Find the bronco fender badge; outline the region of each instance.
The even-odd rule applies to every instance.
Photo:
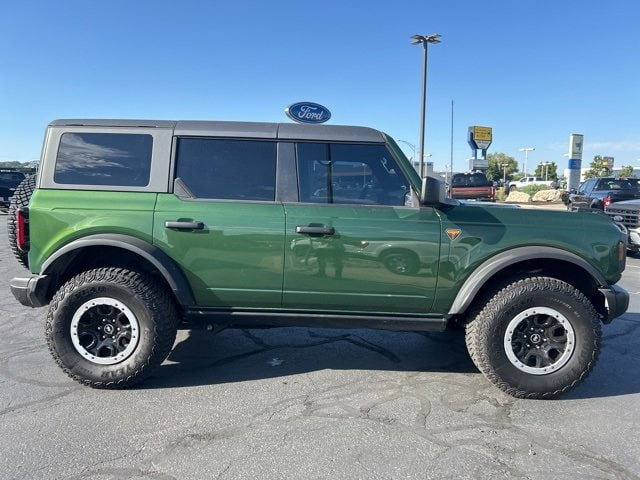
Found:
[[[449,238],[453,241],[454,241],[459,237],[462,232],[462,230],[460,229],[450,228],[445,230],[446,233]]]
[[[310,102],[300,102],[290,105],[285,111],[286,115],[291,119],[299,123],[317,124],[327,122],[331,117],[331,112],[325,106]]]

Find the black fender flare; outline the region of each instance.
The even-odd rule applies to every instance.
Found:
[[[104,246],[120,248],[131,252],[146,260],[157,269],[167,282],[174,294],[179,304],[186,307],[195,306],[195,300],[189,284],[184,274],[177,264],[165,253],[157,247],[139,238],[122,234],[97,234],[88,236],[72,241],[58,250],[43,263],[41,271],[42,275],[56,274],[61,265],[56,262],[66,255],[71,254],[75,251],[89,247]]]
[[[583,269],[601,286],[609,284],[601,273],[584,259],[575,254],[554,247],[536,246],[515,248],[498,254],[485,261],[467,278],[458,292],[447,314],[454,315],[463,313],[475,298],[479,291],[492,276],[509,266],[522,261],[540,259],[562,260],[573,264]]]

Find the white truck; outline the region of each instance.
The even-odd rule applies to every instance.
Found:
[[[532,185],[540,185],[547,186],[550,188],[556,188],[556,183],[552,180],[545,180],[541,177],[523,177],[516,181],[512,181],[508,182],[508,187],[509,191],[522,189],[524,187]]]

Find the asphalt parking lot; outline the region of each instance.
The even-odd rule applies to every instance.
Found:
[[[8,289],[9,280],[24,271],[13,258],[7,246],[5,216],[0,216],[0,473],[2,479],[342,479],[453,479],[476,478],[507,479],[640,479],[640,258],[630,258],[621,285],[633,295],[628,313],[604,328],[604,345],[598,364],[589,378],[567,396],[555,401],[515,400],[490,385],[471,363],[460,332],[437,334],[295,328],[267,330],[226,330],[214,336],[204,331],[179,333],[173,353],[150,379],[131,391],[100,391],[82,387],[66,377],[50,357],[43,339],[42,324],[46,309],[28,309],[15,302]]]

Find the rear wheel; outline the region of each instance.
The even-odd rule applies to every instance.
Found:
[[[559,280],[545,277],[531,277],[513,282],[494,294],[486,305],[467,326],[466,341],[470,355],[477,367],[491,382],[510,395],[522,398],[554,398],[570,390],[586,378],[595,364],[599,352],[601,340],[601,328],[598,314],[585,296],[572,286]]]
[[[21,265],[28,269],[28,253],[19,249],[17,243],[17,235],[16,212],[19,209],[28,206],[35,187],[36,175],[31,175],[27,177],[18,185],[10,202],[8,213],[7,227],[9,243],[12,253]]]
[[[178,316],[175,306],[166,289],[151,277],[139,273],[117,268],[102,268],[81,273],[64,284],[52,299],[46,319],[46,337],[49,348],[55,360],[70,377],[79,382],[97,388],[120,388],[133,385],[148,376],[168,355],[175,339]]]

